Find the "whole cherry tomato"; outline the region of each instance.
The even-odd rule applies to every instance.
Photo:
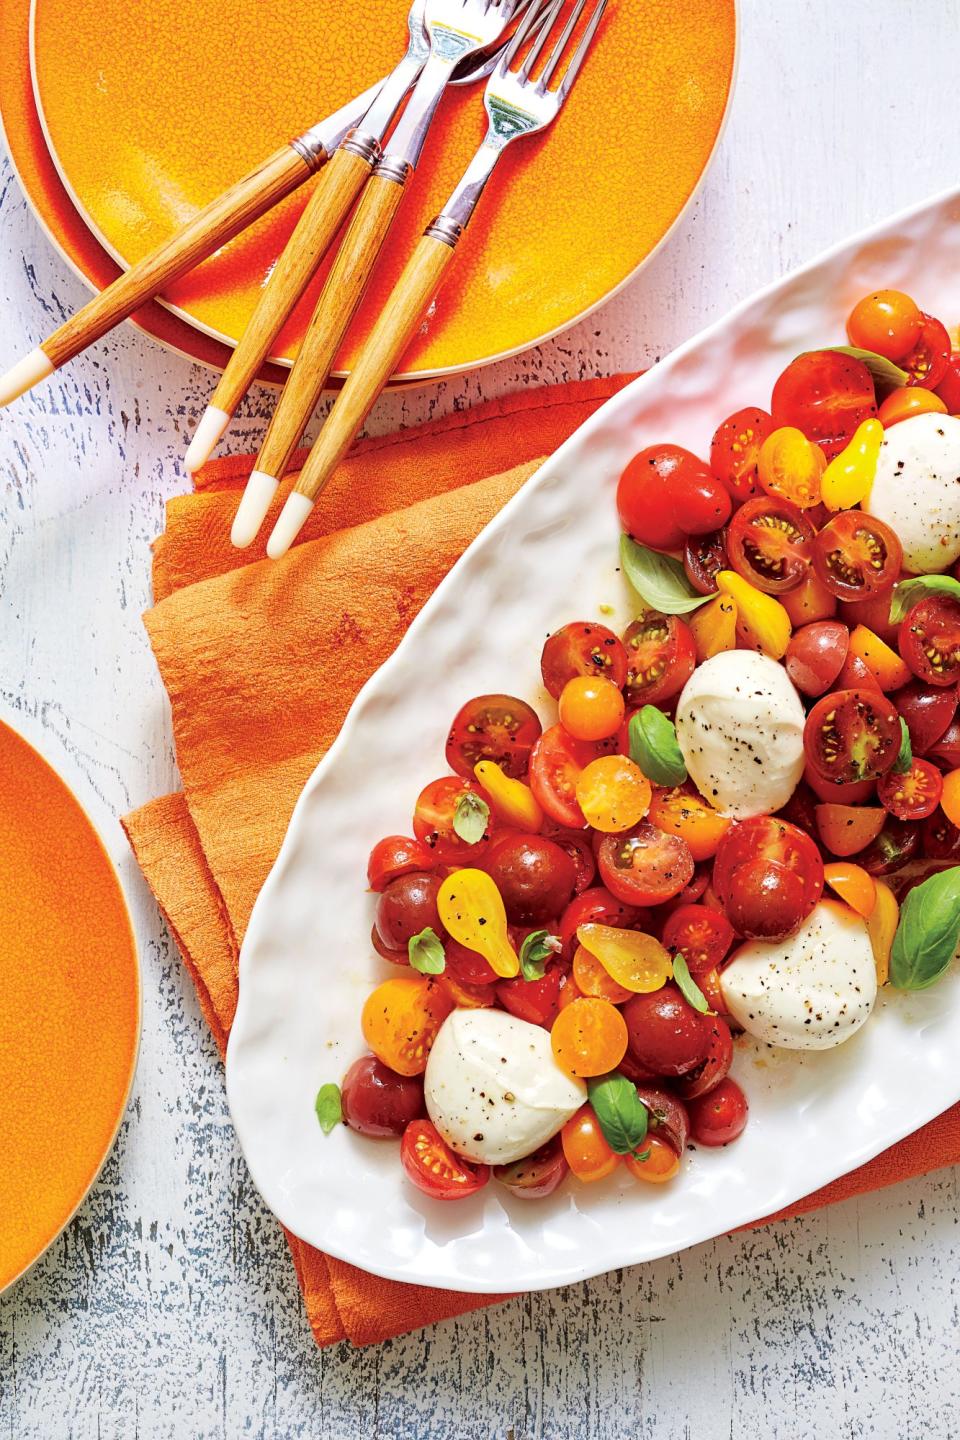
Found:
[[[813,565],[820,582],[840,600],[861,601],[869,597],[889,593],[899,576],[902,564],[902,548],[898,537],[885,523],[859,510],[848,510],[837,515],[817,534],[813,548]]]
[[[745,1094],[735,1081],[727,1077],[708,1093],[693,1099],[688,1103],[693,1138],[695,1142],[708,1147],[715,1147],[725,1145],[738,1138],[746,1127],[749,1107]]]
[[[488,986],[496,982],[499,978],[485,957],[478,952],[470,949],[448,936],[444,943],[445,955],[445,973],[459,983],[471,986]]]
[[[402,1136],[408,1123],[424,1114],[423,1082],[419,1076],[405,1076],[392,1071],[374,1055],[365,1055],[356,1060],[349,1068],[341,1084],[342,1113],[345,1123],[359,1133],[374,1137]]]
[[[612,1173],[617,1167],[620,1157],[611,1149],[604,1136],[592,1107],[587,1103],[565,1124],[561,1131],[561,1140],[564,1156],[571,1171],[581,1182],[592,1183],[601,1180]]]
[[[877,690],[849,689],[827,695],[819,700],[807,716],[804,732],[804,746],[810,768],[828,782],[842,784],[874,779],[885,773],[896,761],[901,746],[901,730],[899,714],[893,704]]]
[[[862,421],[877,414],[873,381],[865,365],[856,358],[830,350],[807,352],[796,358],[779,377],[774,387],[772,402],[773,419],[776,426],[795,426],[822,449],[828,460],[845,447]]]
[[[947,412],[953,415],[960,413],[960,351],[951,352],[946,371],[936,388],[937,395],[944,403]]]
[[[734,930],[724,915],[701,904],[687,904],[678,907],[671,912],[664,925],[662,943],[673,955],[682,954],[692,975],[718,967],[726,956],[734,939]]]
[[[368,862],[367,877],[370,888],[376,892],[381,892],[394,880],[403,875],[416,871],[429,871],[437,864],[437,856],[418,840],[402,836],[387,836],[374,846]]]
[[[632,621],[623,638],[628,660],[626,683],[626,698],[630,705],[638,707],[648,704],[658,705],[678,694],[692,674],[696,665],[696,646],[689,624],[676,616],[651,613]]]
[[[894,873],[901,869],[913,859],[919,849],[921,838],[921,827],[914,823],[902,821],[890,816],[877,836],[865,849],[857,854],[857,863],[874,877]]]
[[[416,1187],[433,1199],[448,1201],[470,1198],[488,1183],[490,1176],[490,1166],[472,1164],[456,1155],[443,1139],[433,1124],[427,1119],[415,1119],[406,1127],[401,1144],[401,1162],[408,1177]]]
[[[935,860],[949,860],[954,863],[960,862],[960,830],[951,822],[941,808],[926,820],[922,828],[922,846],[924,857]]]
[[[929,761],[915,756],[908,771],[900,774],[891,769],[878,781],[877,793],[883,807],[897,818],[906,821],[925,819],[937,809],[943,789],[943,781],[940,771]]]
[[[715,1089],[727,1075],[733,1059],[733,1039],[729,1025],[719,1016],[713,1016],[712,1021],[711,1046],[704,1061],[697,1067],[674,1082],[676,1090],[685,1101],[690,1101]]]
[[[681,1167],[680,1158],[670,1143],[656,1134],[648,1134],[640,1152],[624,1155],[624,1163],[628,1171],[637,1179],[646,1183],[663,1184],[675,1178]]]
[[[502,897],[509,922],[513,924],[540,924],[561,914],[573,897],[577,875],[576,863],[561,846],[541,835],[509,832],[494,838],[484,854],[483,867],[493,880]]]
[[[639,542],[660,550],[681,549],[685,536],[716,530],[725,524],[732,512],[729,492],[704,463],[689,451],[673,444],[663,444],[642,450],[627,466],[618,484],[617,505],[623,528]]]
[[[685,572],[693,587],[701,594],[711,594],[717,591],[716,577],[720,571],[729,568],[729,559],[727,550],[725,530],[717,530],[705,534],[687,537],[684,547],[683,560]]]
[[[521,779],[526,775],[531,749],[543,730],[540,721],[533,709],[522,700],[504,694],[476,696],[461,707],[454,719],[446,745],[446,761],[458,775],[473,779],[475,765],[482,760],[493,760],[510,778]]]
[[[617,734],[624,718],[625,704],[621,690],[610,680],[602,676],[577,676],[568,681],[561,694],[558,707],[560,722],[572,737],[579,740],[594,741],[606,739]]]
[[[530,1155],[507,1165],[498,1165],[493,1168],[493,1177],[517,1198],[528,1200],[545,1198],[554,1192],[570,1170],[564,1155],[560,1136],[555,1136]]]
[[[381,894],[376,907],[376,929],[383,943],[388,949],[405,951],[409,940],[430,926],[442,940],[446,932],[440,920],[437,905],[437,896],[441,883],[440,877],[433,873],[416,872],[402,875],[391,882]]]
[[[527,980],[520,976],[498,983],[496,990],[497,996],[502,1006],[519,1019],[547,1028],[553,1025],[559,1010],[560,993],[564,978],[562,970],[554,964],[549,966],[539,980]]]
[[[563,912],[560,923],[559,933],[562,943],[562,956],[571,961],[577,948],[577,930],[581,924],[599,923],[618,928],[643,928],[648,918],[644,911],[617,898],[606,887],[598,886],[585,891],[574,898]]]
[[[951,355],[951,346],[948,332],[941,321],[921,311],[921,330],[915,345],[900,361],[902,367],[910,376],[909,384],[935,390],[946,377]]]
[[[689,1135],[689,1120],[685,1104],[671,1091],[642,1082],[636,1085],[638,1095],[648,1112],[648,1138],[658,1137],[670,1145],[677,1155],[682,1155],[686,1147]],[[684,1081],[678,1078],[675,1085],[679,1091]],[[645,1148],[646,1142],[640,1148]]]
[[[727,543],[732,568],[759,590],[776,596],[799,586],[807,575],[811,561],[814,527],[804,513],[786,500],[764,495],[748,501],[738,510],[729,527]]]
[[[621,640],[607,627],[591,622],[571,622],[550,636],[544,646],[541,658],[541,671],[544,685],[553,698],[558,699],[568,681],[577,676],[604,676],[620,688],[625,684],[627,669],[627,656]]]
[[[808,834],[786,821],[770,816],[758,816],[735,823],[721,842],[714,865],[713,885],[734,929],[747,937],[771,940],[782,939],[795,932],[820,899],[823,886],[823,862],[816,845]]]
[[[491,811],[485,834],[480,841],[468,844],[456,832],[454,825],[458,807],[467,793],[476,795],[488,803],[488,798],[480,785],[473,779],[456,776],[445,776],[428,784],[421,792],[416,803],[413,824],[415,836],[434,853],[435,864],[445,865],[460,864],[474,864],[482,854],[496,825],[495,817]]]
[[[576,869],[575,890],[577,896],[590,887],[594,881],[596,874],[596,861],[589,837],[585,832],[571,830],[549,821],[545,825],[542,833],[566,851],[573,861]]]
[[[630,1053],[643,1068],[656,1075],[679,1076],[692,1071],[706,1059],[712,1046],[713,1018],[693,1009],[675,984],[669,983],[658,990],[635,995],[623,1008],[623,1017],[626,1022]]]
[[[939,394],[918,386],[905,385],[893,390],[885,398],[878,409],[878,417],[882,425],[887,429],[902,421],[924,413],[948,413],[948,407]]]
[[[629,904],[643,906],[660,904],[675,897],[693,879],[694,861],[689,847],[684,840],[656,829],[647,819],[625,834],[606,835],[600,845],[598,855],[600,875],[607,889],[618,898]]]
[[[914,680],[891,697],[899,713],[906,723],[910,735],[913,752],[922,755],[928,753],[945,733],[956,715],[957,707],[957,694],[953,688],[934,687]]]
[[[879,834],[886,822],[887,814],[881,807],[826,802],[816,806],[816,829],[825,848],[833,854],[842,857],[854,855],[866,848]]]
[[[941,737],[928,749],[929,758],[942,768],[951,771],[960,767],[960,723],[954,718]]]
[[[749,407],[733,413],[719,427],[713,437],[710,455],[711,468],[729,490],[735,502],[742,503],[759,491],[758,465],[761,446],[773,427],[772,417],[762,409]]]
[[[922,313],[912,298],[901,291],[887,289],[874,292],[862,298],[853,308],[847,322],[847,333],[851,346],[875,352],[895,362],[902,359],[917,344],[922,327]]]
[[[560,724],[548,728],[537,742],[531,755],[529,773],[529,784],[538,803],[549,818],[560,826],[576,830],[582,829],[586,823],[576,797],[576,788],[580,775],[589,763],[604,752],[596,743],[572,739]]]
[[[848,629],[841,621],[830,619],[812,623],[795,630],[788,645],[785,657],[785,668],[794,685],[806,696],[819,696],[826,692],[838,678],[847,657],[850,637]]]
[[[955,686],[960,677],[960,602],[947,595],[932,593],[913,606],[901,623],[899,634],[899,653],[918,679],[936,687]]]

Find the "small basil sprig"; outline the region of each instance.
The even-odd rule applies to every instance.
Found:
[[[904,719],[900,716],[901,736],[901,744],[897,759],[892,768],[895,773],[906,774],[911,770],[913,762],[912,746],[910,732]]]
[[[490,814],[489,806],[482,797],[471,791],[465,791],[456,802],[452,824],[455,834],[467,844],[473,844],[479,842],[486,832]]]
[[[688,965],[684,956],[678,952],[673,958],[673,977],[682,994],[692,1008],[701,1013],[708,1013],[709,1005],[703,993],[691,976]]]
[[[943,593],[956,600],[960,600],[960,581],[949,575],[941,574],[931,574],[901,581],[895,588],[892,597],[889,621],[891,625],[900,623],[914,606],[929,593]]]
[[[524,980],[531,981],[542,979],[545,973],[546,964],[557,952],[557,940],[545,929],[532,932],[524,938],[519,951],[520,972]]]
[[[630,536],[622,534],[620,548],[622,568],[630,584],[650,607],[664,614],[685,614],[704,604],[715,596],[698,594],[691,585],[682,564],[673,557],[650,549],[634,541]]]
[[[687,780],[687,770],[678,744],[676,730],[672,721],[655,706],[645,705],[631,717],[628,728],[630,757],[640,768],[648,779],[658,786],[675,787]]]
[[[908,990],[926,989],[945,973],[956,953],[960,934],[960,867],[952,867],[933,875],[910,891],[903,903],[891,953],[890,978],[894,988]]]
[[[588,1094],[602,1132],[611,1149],[618,1154],[636,1154],[646,1135],[649,1121],[649,1112],[637,1093],[635,1085],[622,1074],[615,1071],[606,1075],[588,1080]]]
[[[320,1125],[325,1135],[329,1135],[332,1131],[343,1120],[341,1094],[340,1087],[331,1081],[322,1086],[317,1094],[315,1102],[315,1111]]]
[[[904,386],[909,382],[910,377],[908,373],[892,361],[873,351],[851,346],[833,346],[824,348],[834,352],[850,356],[862,362],[869,371],[874,382],[892,388]]]
[[[443,973],[445,969],[445,951],[442,943],[432,928],[428,926],[426,928],[408,940],[408,954],[410,966],[421,973],[434,975]]]

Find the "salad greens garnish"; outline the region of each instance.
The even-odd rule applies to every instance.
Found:
[[[651,608],[665,614],[682,614],[690,612],[716,596],[702,595],[694,590],[681,563],[671,556],[650,549],[633,540],[629,535],[622,534],[620,546],[622,568],[630,584]]]
[[[421,973],[431,975],[442,974],[445,969],[445,954],[442,942],[431,927],[426,928],[408,940],[408,956],[411,967]]]
[[[327,1136],[343,1119],[340,1087],[335,1083],[329,1082],[321,1086],[317,1094],[315,1102],[315,1111],[322,1130]]]
[[[544,978],[546,962],[557,953],[557,942],[546,929],[531,932],[524,938],[519,951],[520,972],[524,980],[532,981]]]
[[[944,593],[960,601],[960,581],[949,575],[941,574],[932,574],[908,579],[897,584],[893,592],[889,620],[889,624],[899,624],[914,606],[930,592]]]
[[[897,759],[892,768],[895,773],[904,774],[909,772],[912,767],[913,761],[912,746],[910,733],[905,721],[901,716],[900,720],[901,732],[901,744]]]
[[[873,351],[851,346],[831,346],[823,348],[850,356],[861,361],[867,368],[875,382],[891,388],[896,388],[908,385],[910,378],[908,373],[892,361]]]
[[[471,791],[465,791],[457,801],[452,822],[454,833],[467,844],[474,844],[481,840],[486,831],[489,820],[490,811],[489,806],[483,798]]]
[[[640,768],[648,779],[656,785],[674,787],[683,783],[687,778],[687,771],[678,742],[675,725],[663,712],[653,705],[645,705],[631,717],[628,728],[630,757]]]
[[[605,1139],[612,1150],[618,1154],[636,1154],[647,1133],[649,1118],[648,1109],[640,1099],[634,1084],[619,1072],[613,1072],[587,1081],[590,1101]]]
[[[907,990],[925,989],[941,978],[954,958],[960,938],[960,867],[953,867],[933,875],[911,890],[904,900],[891,954],[890,981],[895,988]]]
[[[673,957],[673,976],[677,985],[687,1002],[696,1010],[701,1013],[708,1013],[709,1006],[705,996],[690,974],[689,968],[684,956],[679,953]]]

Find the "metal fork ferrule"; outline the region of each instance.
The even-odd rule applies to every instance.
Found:
[[[413,168],[409,162],[397,155],[386,154],[378,162],[375,173],[378,177],[400,185],[404,185]]]
[[[309,131],[304,134],[293,139],[289,142],[291,147],[302,157],[313,173],[318,170],[330,159],[325,143],[315,131]]]
[[[365,160],[372,166],[376,164],[381,154],[381,148],[380,141],[373,135],[354,129],[348,134],[341,147]]]
[[[463,232],[463,226],[451,217],[441,214],[429,225],[424,233],[428,237],[446,244],[451,248],[455,248]]]

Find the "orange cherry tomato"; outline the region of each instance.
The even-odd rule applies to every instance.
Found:
[[[948,413],[947,404],[933,391],[918,387],[902,386],[891,391],[879,407],[878,418],[886,429],[904,420],[923,413]]]
[[[686,841],[695,862],[701,862],[713,857],[732,822],[712,808],[690,785],[672,789],[657,789],[652,797],[648,818],[657,829]]]
[[[697,663],[701,663],[719,653],[736,648],[736,630],[738,614],[737,602],[730,596],[721,595],[707,603],[690,617],[689,626],[694,639]]]
[[[558,1064],[570,1074],[581,1077],[589,1077],[604,1074],[618,1066],[626,1051],[628,1039],[626,1022],[614,1005],[604,999],[586,997],[575,1001],[561,1010],[551,1029],[552,1049]]]
[[[878,807],[840,804],[828,802],[816,805],[815,810],[817,827],[821,841],[832,854],[843,857],[858,853],[874,840],[879,834],[887,820],[887,811]]]
[[[559,719],[565,730],[575,739],[589,741],[603,740],[615,734],[623,720],[625,709],[623,694],[616,684],[603,675],[593,676],[577,676],[568,680],[559,698]]]
[[[558,997],[558,1010],[562,1011],[576,1000],[585,998],[584,992],[580,988],[572,974],[567,974],[561,986]]]
[[[824,868],[824,880],[844,902],[864,918],[868,918],[874,910],[877,897],[877,884],[873,876],[860,866],[848,861],[827,864]]]
[[[660,1136],[648,1134],[640,1147],[640,1155],[646,1155],[646,1158],[628,1154],[623,1158],[627,1168],[636,1179],[653,1184],[662,1184],[674,1178],[679,1172],[681,1165],[680,1158],[668,1141]]]
[[[576,782],[576,799],[588,824],[602,833],[620,833],[632,828],[645,817],[649,808],[652,794],[651,784],[636,763],[624,756],[613,755],[597,758],[584,768]]]
[[[454,1007],[454,1003],[443,989],[425,976],[416,973],[395,977],[383,982],[366,998],[361,1017],[362,1034],[370,1050],[389,1068],[404,1076],[419,1075],[425,1070],[429,1054],[440,1026]]]
[[[894,940],[899,920],[899,905],[889,885],[879,878],[876,882],[876,902],[873,910],[867,921],[867,928],[874,954],[878,986],[888,983],[890,959]]]
[[[944,776],[942,794],[940,800],[940,805],[947,817],[954,826],[960,828],[960,769],[955,769]]]
[[[461,980],[448,971],[435,978],[438,987],[450,1000],[452,1008],[491,1008],[495,1003],[496,997],[493,985],[480,985]]]
[[[871,350],[893,361],[901,360],[914,348],[920,336],[923,322],[922,312],[911,297],[900,291],[885,289],[870,293],[858,301],[848,317],[847,332],[851,345],[862,349]]]
[[[849,653],[861,659],[884,693],[889,693],[909,683],[912,677],[912,672],[895,650],[866,626],[861,624],[852,629],[849,641]],[[930,393],[917,391],[911,393]]]
[[[792,625],[797,628],[815,621],[832,618],[836,614],[838,603],[836,598],[823,584],[811,567],[802,583],[794,589],[783,594],[780,599]]]
[[[786,500],[802,510],[816,506],[821,500],[821,478],[827,463],[823,452],[819,446],[809,441],[802,431],[792,426],[782,426],[768,435],[761,446],[759,460],[759,477],[762,488],[769,495]]]
[[[573,1174],[584,1183],[592,1183],[603,1179],[615,1170],[620,1158],[607,1143],[591,1106],[586,1103],[561,1129],[561,1142],[564,1156]]]
[[[582,945],[579,945],[574,956],[573,967],[573,978],[582,995],[606,1000],[615,1005],[621,1004],[628,1000],[633,992],[615,981],[599,959]]]

